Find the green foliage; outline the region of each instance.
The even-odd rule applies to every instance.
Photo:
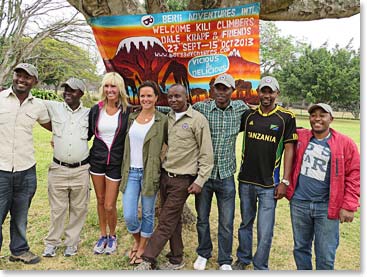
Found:
[[[169,7],[170,11],[181,11],[186,9],[189,2],[189,0],[183,0],[179,1],[175,0],[166,0],[167,4]]]
[[[38,88],[33,88],[31,91],[31,92],[34,97],[46,100],[50,100],[63,101],[62,96],[61,98],[58,94],[51,90],[40,89]]]
[[[33,58],[27,62],[32,63],[38,67],[40,81],[48,85],[53,85],[56,91],[59,85],[71,77],[76,77],[87,82],[85,83],[99,81],[99,78],[96,73],[96,62],[90,56],[88,52],[80,47],[74,45],[67,42],[60,41],[50,38],[48,38],[43,41],[33,50],[32,54]]]
[[[360,105],[360,69],[359,65],[360,61],[360,53],[347,47],[343,48],[336,47],[331,50],[327,50],[327,44],[322,47],[314,50],[310,45],[305,49],[300,57],[283,62],[281,69],[276,70],[274,74],[280,82],[282,94],[288,97],[294,102],[300,102],[306,100],[307,103],[325,102],[331,104],[334,108],[351,111],[357,119],[359,115]]]
[[[82,98],[81,99],[82,102],[84,107],[88,107],[89,108],[96,104],[96,102],[97,102],[99,98],[96,96],[89,94],[91,93],[85,92]]]
[[[260,21],[260,65],[262,73],[265,76],[270,74],[273,70],[277,69],[281,69],[283,64],[287,62],[292,61],[301,52],[302,52],[305,46],[303,43],[295,41],[294,37],[290,36],[282,37],[280,33],[280,29],[272,22]]]

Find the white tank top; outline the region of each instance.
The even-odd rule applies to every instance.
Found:
[[[103,111],[100,115],[98,127],[99,135],[102,139],[107,145],[110,150],[115,134],[116,130],[118,126],[118,120],[120,112],[120,110],[113,115],[108,115],[106,111],[104,109]]]
[[[138,123],[135,119],[129,131],[130,147],[130,166],[133,167],[138,168],[142,168],[144,167],[143,160],[143,150],[144,140],[146,136],[146,135],[153,124],[154,122],[154,115],[153,117],[149,122],[145,124],[142,124]]]

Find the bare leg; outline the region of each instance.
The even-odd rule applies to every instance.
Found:
[[[105,195],[104,208],[106,213],[107,223],[109,228],[109,232],[110,236],[112,236],[116,234],[117,217],[117,212],[116,203],[119,190],[119,182],[117,181],[113,181],[106,178],[105,179],[106,186]]]
[[[97,207],[98,217],[101,234],[101,236],[106,236],[107,234],[107,229],[106,231],[107,225],[107,221],[105,207],[105,201],[106,189],[105,176],[93,175],[91,175],[97,200]]]

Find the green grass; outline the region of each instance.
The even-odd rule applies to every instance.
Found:
[[[128,264],[126,253],[132,245],[132,238],[127,232],[126,227],[122,218],[121,195],[118,200],[118,212],[119,216],[117,229],[118,243],[118,250],[116,255],[108,256],[103,255],[99,256],[93,255],[92,250],[95,242],[99,235],[99,230],[96,209],[96,198],[92,189],[88,216],[82,232],[78,255],[68,258],[62,257],[63,247],[58,250],[58,255],[54,258],[43,258],[39,264],[33,265],[25,265],[21,263],[10,263],[7,258],[10,254],[8,249],[9,239],[9,216],[3,224],[3,233],[4,237],[2,253],[6,258],[0,258],[0,269],[7,270],[119,270],[127,270],[132,269]],[[49,226],[49,207],[47,193],[47,172],[52,156],[52,149],[50,145],[51,134],[37,126],[34,131],[38,180],[38,188],[29,212],[27,236],[32,251],[40,255],[44,249],[43,240],[47,234]],[[282,198],[277,205],[275,229],[269,264],[270,270],[296,270],[292,253],[293,243],[288,201]],[[357,212],[353,223],[340,225],[340,244],[337,252],[335,270],[360,270],[360,212]],[[197,238],[195,225],[185,226],[183,232],[185,259],[186,264],[185,269],[191,270],[196,256]],[[336,119],[332,125],[335,129],[352,137],[359,146],[360,140],[360,122],[356,120],[344,120]],[[214,197],[211,214],[211,234],[214,247],[213,257],[208,262],[208,269],[217,269],[217,233],[218,215],[215,198]],[[239,199],[236,195],[233,253],[234,261],[236,257],[236,249],[238,245],[237,231],[240,223]],[[304,117],[297,117],[297,126],[309,127],[308,119]],[[237,161],[239,166],[242,134],[240,134],[237,141]],[[190,196],[187,202],[194,213],[194,197]],[[159,261],[165,261],[165,255],[168,251],[168,245],[159,257]],[[254,232],[254,248],[256,245],[256,232]]]

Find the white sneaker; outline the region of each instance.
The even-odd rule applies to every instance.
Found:
[[[197,270],[205,270],[207,261],[207,259],[199,255],[198,256],[194,264],[194,269]]]
[[[222,270],[232,270],[232,269],[231,265],[227,264],[222,264],[219,269]]]

